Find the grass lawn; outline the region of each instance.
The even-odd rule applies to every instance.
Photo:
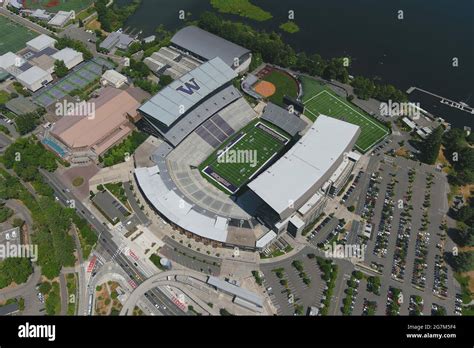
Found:
[[[122,183],[120,182],[116,182],[118,183],[108,183],[104,185],[108,190],[126,206],[128,207],[128,200]]]
[[[272,18],[272,14],[266,11],[259,7],[254,5],[248,0],[211,0],[210,2],[213,7],[219,11],[217,12],[233,14],[252,19],[258,21],[265,21]]]
[[[328,88],[322,85],[317,81],[308,78],[302,77],[302,81],[304,94],[303,101],[305,105],[305,115],[313,121],[321,114],[333,117],[357,125],[361,127],[361,133],[356,143],[356,148],[363,153],[367,152],[371,148],[389,134],[389,130],[379,122],[354,105],[340,97]]]
[[[262,80],[270,82],[275,85],[276,89],[275,93],[271,96],[269,98],[270,101],[280,106],[284,106],[283,97],[286,95],[296,98],[298,93],[298,85],[296,81],[289,75],[284,72],[276,70],[274,70],[262,78]]]
[[[4,104],[9,101],[10,97],[8,92],[1,90],[0,91],[0,104]]]
[[[73,10],[77,13],[83,10],[92,4],[93,0],[23,0],[24,7],[28,9],[44,9],[48,11],[48,12],[67,11]]]
[[[300,29],[298,25],[294,22],[290,21],[284,23],[279,26],[283,31],[290,33],[295,33],[299,31]]]
[[[248,182],[258,171],[283,149],[289,138],[283,131],[268,126],[262,122],[254,121],[228,140],[214,153],[205,161],[200,165],[200,169],[203,176],[213,184],[222,190],[227,193],[233,193]],[[216,175],[224,180],[225,182],[218,183],[215,178]]]
[[[76,277],[75,273],[70,273],[72,274],[67,274],[66,278],[67,284],[68,300],[67,315],[74,315],[76,311],[76,306],[77,300],[76,295]],[[75,296],[70,296],[73,295]]]
[[[81,186],[84,182],[84,178],[82,177],[77,177],[73,179],[72,184],[74,187],[78,187]]]
[[[12,52],[16,52],[25,47],[25,43],[30,40],[39,35],[38,34],[10,20],[2,15],[0,15],[0,31],[1,35],[0,44],[0,56],[10,51]]]

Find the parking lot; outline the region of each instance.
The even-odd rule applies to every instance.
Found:
[[[372,235],[368,243],[365,265],[369,266],[374,263],[378,263],[382,278],[381,298],[372,294],[364,294],[357,299],[354,309],[354,314],[358,315],[366,298],[377,303],[376,314],[385,315],[387,295],[390,286],[401,289],[405,301],[400,304],[400,315],[408,315],[410,311],[409,296],[422,296],[424,301],[422,313],[429,316],[433,302],[446,308],[448,314],[454,314],[454,300],[455,292],[452,275],[439,256],[443,245],[439,227],[446,209],[446,179],[432,168],[401,158],[391,158],[386,162],[374,167],[374,173],[369,177],[364,178],[363,188],[369,194],[361,200],[357,209],[372,226]]]
[[[306,315],[309,307],[312,306],[321,307],[321,302],[323,298],[323,292],[326,286],[326,282],[321,277],[321,271],[318,266],[316,260],[308,258],[308,253],[312,253],[311,249],[306,248],[295,257],[290,259],[262,266],[261,269],[264,274],[264,283],[266,290],[277,309],[278,315]],[[292,264],[296,261],[300,261],[302,267],[302,272],[295,267],[298,264]],[[303,271],[306,276],[310,281],[309,285],[305,283],[304,278],[300,275]],[[282,277],[278,277],[279,273]]]

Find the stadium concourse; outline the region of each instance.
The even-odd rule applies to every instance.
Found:
[[[351,156],[351,151],[360,132],[359,126],[321,115],[312,126],[296,112],[292,112],[268,102],[262,114],[258,115],[234,85],[238,73],[227,54],[221,53],[226,58],[221,60],[219,52],[230,50],[249,56],[246,50],[222,39],[209,38],[219,46],[213,48],[212,56],[202,57],[203,52],[193,54],[203,59],[203,63],[177,79],[143,104],[138,110],[141,116],[138,126],[158,138],[158,146],[149,157],[155,165],[142,166],[136,161],[135,179],[146,200],[159,216],[177,230],[206,244],[261,251],[278,236],[287,231],[295,235],[321,214],[329,194],[334,193],[336,183],[342,185],[352,169],[357,156]],[[220,161],[229,151],[256,152],[255,164]],[[182,36],[173,46],[188,53],[197,48]],[[206,35],[199,31],[191,30],[192,35]]]

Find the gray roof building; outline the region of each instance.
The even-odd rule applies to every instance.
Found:
[[[127,49],[130,44],[135,40],[134,38],[124,33],[117,31],[109,34],[106,39],[105,39],[100,43],[100,47],[110,51],[111,50],[115,47],[119,48],[120,49]]]
[[[224,63],[221,59],[217,57],[203,64],[169,85],[162,90],[139,108],[139,111],[147,116],[157,127],[168,128],[172,126],[175,122],[193,109],[197,104],[220,88],[228,83],[238,75]]]
[[[250,54],[249,50],[213,34],[194,26],[189,26],[180,30],[172,37],[171,42],[174,46],[196,56],[200,59],[205,60],[210,60],[216,57],[220,57],[228,66],[234,66],[234,62],[237,57],[241,63]]]
[[[278,106],[272,103],[268,103],[261,118],[277,126],[292,136],[294,136],[299,132],[305,129],[307,123],[305,122],[294,114],[285,109]]]

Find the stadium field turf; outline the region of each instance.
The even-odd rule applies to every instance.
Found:
[[[0,42],[0,56],[10,51],[14,53],[25,47],[25,43],[30,40],[39,35],[36,33],[10,20],[2,15],[0,15],[0,33],[1,37]]]
[[[361,132],[356,143],[356,148],[363,153],[367,152],[371,148],[389,134],[389,130],[385,126],[351,103],[338,96],[332,91],[318,82],[308,78],[302,78],[304,94],[303,101],[305,105],[305,115],[313,121],[321,114],[336,118],[360,126]]]
[[[246,127],[226,142],[200,166],[203,176],[220,189],[227,193],[233,193],[248,182],[258,171],[283,149],[289,138],[285,133],[269,126],[262,122],[258,122]]]

